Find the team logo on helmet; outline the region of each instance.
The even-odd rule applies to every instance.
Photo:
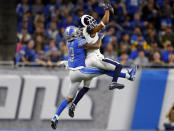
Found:
[[[82,32],[81,31],[78,27],[72,26],[70,26],[66,28],[64,32],[64,37],[67,41],[71,41],[75,39],[79,39],[77,38],[81,37]]]
[[[97,22],[92,16],[88,15],[83,15],[81,18],[81,23],[84,27],[91,26],[89,27],[94,28],[97,24]]]

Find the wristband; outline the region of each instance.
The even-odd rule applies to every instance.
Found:
[[[103,27],[105,27],[105,23],[104,25],[103,21],[100,22]]]

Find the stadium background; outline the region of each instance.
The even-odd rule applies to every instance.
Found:
[[[65,111],[58,126],[58,130],[94,129],[97,130],[122,130],[147,129],[151,130],[164,129],[163,124],[168,122],[166,115],[174,102],[173,88],[174,82],[174,69],[174,38],[173,29],[174,0],[111,0],[115,10],[115,14],[111,16],[110,23],[104,31],[106,34],[103,40],[103,44],[101,48],[102,53],[107,57],[120,61],[124,65],[128,65],[135,62],[139,67],[136,82],[131,82],[121,79],[119,81],[126,84],[126,88],[122,90],[108,91],[107,86],[111,78],[104,76],[95,79],[92,85],[93,89],[89,92],[81,102],[76,110],[77,114],[75,119],[70,119],[67,115],[67,111]],[[0,130],[17,130],[21,129],[30,130],[50,130],[50,118],[53,116],[58,105],[65,95],[69,84],[68,79],[68,72],[62,67],[58,66],[60,60],[67,60],[67,52],[63,35],[64,29],[69,25],[78,25],[78,20],[80,16],[86,13],[90,14],[99,21],[103,15],[103,9],[99,6],[97,0],[24,0],[10,1],[0,0],[0,84]],[[25,56],[25,62],[20,58]]]

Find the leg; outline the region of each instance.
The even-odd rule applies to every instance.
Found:
[[[120,72],[120,73],[119,77],[123,78],[127,78],[128,80],[133,81],[135,80],[135,75],[137,70],[137,66],[135,65],[133,66],[132,66],[130,70],[128,69],[127,68],[127,73]],[[107,75],[113,77],[114,73],[114,71],[110,70],[111,71],[107,71],[106,74]]]
[[[116,82],[117,82],[119,76],[122,69],[122,65],[119,63],[110,59],[106,59],[108,58],[104,59],[103,60],[103,61],[110,64],[115,65],[114,73],[113,76],[113,80],[111,81]]]
[[[78,103],[89,90],[89,86],[92,79],[85,81],[84,82],[84,86],[78,93],[75,99],[72,103],[69,109],[69,115],[70,117],[74,117],[74,114],[75,108]]]
[[[59,116],[60,116],[62,112],[72,100],[71,98],[66,98],[68,99],[64,99],[59,106],[55,115],[52,119],[51,122],[51,127],[54,129],[58,128],[57,127],[58,122],[59,118]]]
[[[78,81],[78,76],[79,78],[78,71],[74,71],[72,72],[70,71],[71,87],[66,98],[66,99],[63,100],[59,106],[55,115],[51,121],[51,127],[54,129],[56,129],[58,122],[60,116],[62,112],[73,99],[74,98],[76,94],[81,81]],[[72,79],[72,77],[75,78],[73,79],[77,81],[74,81]]]
[[[116,88],[120,89],[124,88],[124,85],[122,84],[117,83],[118,78],[120,74],[122,67],[123,66],[119,63],[110,59],[102,59],[96,56],[92,56],[94,57],[88,57],[86,60],[86,64],[87,66],[91,66],[96,67],[103,70],[114,70],[114,73],[112,77],[113,77],[112,84],[109,85],[109,89],[111,90]]]
[[[56,129],[58,123],[59,117],[64,109],[66,108],[68,104],[72,101],[76,94],[79,86],[82,80],[88,80],[92,79],[92,78],[103,74],[105,72],[102,70],[100,70],[96,68],[82,68],[84,69],[74,71],[70,71],[70,72],[69,76],[70,74],[71,83],[71,87],[67,96],[65,100],[63,100],[58,109],[55,115],[51,121],[51,127],[54,129]]]
[[[114,69],[113,78],[112,82],[109,86],[109,89],[112,90],[116,88],[119,89],[123,89],[124,87],[124,85],[122,84],[117,83],[118,78],[122,69],[122,65],[119,63],[110,59],[106,59],[108,58],[101,60],[105,63],[103,64],[107,64],[108,67],[110,67],[112,66],[110,65],[115,66]],[[125,77],[124,75],[123,77]]]
[[[90,80],[85,80],[84,82],[84,86],[78,93],[74,101],[73,102],[76,106],[78,103],[84,95],[88,92],[90,88],[89,87],[90,84],[92,79],[88,79]]]

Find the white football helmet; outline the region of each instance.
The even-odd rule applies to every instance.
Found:
[[[89,27],[94,28],[97,24],[97,22],[92,16],[88,15],[84,15],[82,16],[80,21],[82,26],[87,27]]]

